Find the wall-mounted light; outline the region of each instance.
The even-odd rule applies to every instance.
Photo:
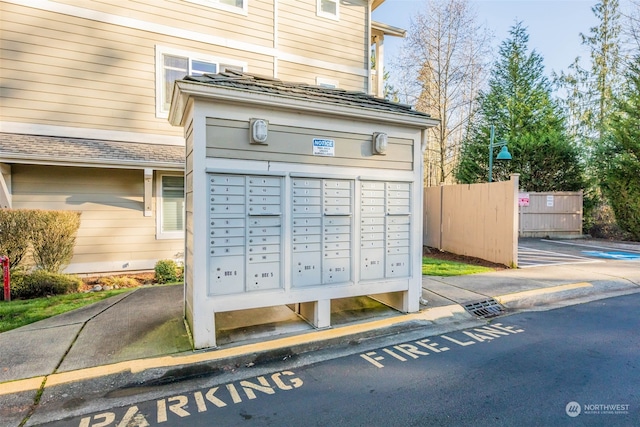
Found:
[[[251,135],[250,142],[252,144],[266,144],[268,136],[268,121],[263,119],[250,119],[250,131]]]
[[[373,153],[380,155],[386,155],[386,152],[388,144],[388,137],[386,133],[377,132],[373,134]]]

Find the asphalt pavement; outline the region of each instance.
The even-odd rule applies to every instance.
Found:
[[[589,241],[554,241],[532,240],[521,242],[521,246],[548,252],[565,253],[592,261],[552,263],[542,261],[536,266],[467,276],[445,277],[424,276],[421,311],[417,313],[402,314],[369,299],[337,301],[333,306],[337,326],[327,330],[314,330],[285,306],[263,312],[255,311],[248,317],[229,317],[228,344],[209,351],[192,351],[188,334],[183,322],[182,285],[144,287],[81,309],[0,334],[0,419],[5,426],[17,426],[28,416],[27,426],[86,412],[87,396],[98,395],[103,399],[93,399],[94,405],[107,407],[109,391],[128,386],[162,382],[197,375],[204,371],[225,371],[241,365],[251,365],[296,354],[309,354],[319,350],[414,329],[434,333],[441,333],[487,322],[469,308],[481,303],[503,315],[520,311],[543,310],[615,296],[640,292],[640,261],[632,256],[625,258],[619,254],[640,254],[640,244],[593,243]],[[274,319],[267,330],[258,326],[266,319]],[[242,321],[234,330],[233,321]]]
[[[183,387],[172,384],[162,387],[162,395],[153,399],[139,399],[132,404],[87,413],[44,425],[50,427],[92,425],[111,420],[114,426],[129,420],[131,425],[186,427],[235,426],[354,426],[636,426],[640,424],[640,398],[637,387],[640,382],[640,362],[638,358],[640,318],[637,313],[640,293],[590,302],[550,311],[521,313],[498,319],[488,325],[437,335],[397,335],[366,350],[312,364],[286,360],[270,366],[266,372],[257,372],[256,367],[242,368],[235,378],[222,379],[217,377],[200,378]]]

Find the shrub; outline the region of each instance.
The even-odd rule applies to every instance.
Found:
[[[19,265],[23,258],[27,253],[30,246],[32,226],[34,214],[34,210],[12,209],[0,209],[0,255],[8,256],[10,261],[10,268],[12,271]]]
[[[12,298],[21,299],[36,298],[51,295],[57,295],[78,292],[83,282],[79,277],[72,275],[53,273],[42,270],[37,270],[30,274],[19,271],[11,275],[11,294]]]
[[[155,279],[157,283],[171,283],[178,282],[183,280],[183,268],[177,264],[174,260],[166,259],[168,260],[160,260],[156,263],[155,268]]]
[[[120,288],[129,288],[141,286],[140,285],[139,281],[134,278],[126,276],[106,276],[108,277],[103,277],[98,280],[97,283],[103,286],[110,286],[114,287],[117,286]]]
[[[75,243],[76,233],[80,225],[80,213],[71,211],[36,211],[34,226],[32,233],[33,257],[37,268],[54,273],[58,273],[69,264],[73,256]]]

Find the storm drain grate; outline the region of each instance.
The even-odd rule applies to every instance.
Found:
[[[489,299],[465,304],[464,307],[466,311],[475,316],[481,318],[489,318],[497,316],[505,312],[504,307],[499,304],[495,299],[491,298]]]

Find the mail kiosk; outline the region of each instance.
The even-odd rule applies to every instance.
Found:
[[[188,77],[175,83],[169,120],[175,126],[184,126],[186,145],[185,200],[186,208],[185,313],[196,348],[216,347],[215,313],[288,304],[296,305],[298,313],[319,329],[331,326],[330,303],[332,299],[369,295],[404,312],[418,311],[421,292],[422,217],[422,161],[427,129],[438,122],[404,105],[392,103],[360,93],[295,84],[237,73]]]

